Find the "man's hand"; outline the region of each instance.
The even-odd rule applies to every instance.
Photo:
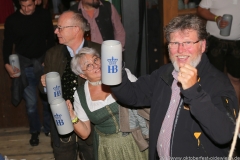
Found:
[[[11,65],[7,64],[5,64],[5,67],[8,73],[11,78],[15,78],[20,77],[15,75],[20,72],[20,69],[19,69],[15,67],[14,66],[14,70]]]
[[[220,28],[218,29],[222,29],[226,27],[227,25],[228,27],[228,21],[224,21],[220,15],[216,20],[217,26]]]
[[[45,74],[41,76],[41,82],[44,87],[46,87],[46,74]]]
[[[180,69],[178,75],[178,80],[182,85],[182,87],[184,90],[189,88],[193,86],[196,82],[197,84],[197,69],[187,64],[182,65],[184,66],[180,66]]]

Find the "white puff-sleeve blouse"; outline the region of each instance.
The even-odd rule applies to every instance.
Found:
[[[101,100],[93,101],[91,98],[88,86],[88,81],[86,81],[84,85],[85,97],[86,95],[86,101],[90,111],[92,112],[102,108],[116,101],[112,96],[111,93],[105,100]],[[82,121],[88,121],[89,119],[86,113],[82,107],[80,101],[77,91],[75,91],[74,96],[74,103],[73,103],[76,116]],[[130,70],[125,68],[127,75],[130,81],[133,82],[137,80],[137,79],[130,71]]]

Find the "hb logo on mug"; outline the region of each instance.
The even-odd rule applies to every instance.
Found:
[[[55,85],[57,86],[53,88],[54,92],[52,93],[54,93],[54,97],[62,96],[61,95],[61,86]]]
[[[61,114],[58,114],[54,115],[54,116],[56,123],[57,126],[61,126],[64,125],[64,122],[61,118],[62,115]]]
[[[112,59],[107,59],[108,63],[109,61],[108,69],[108,73],[117,73],[118,71],[118,65],[117,67],[116,63],[118,60],[119,59],[114,59],[114,57],[110,58]]]

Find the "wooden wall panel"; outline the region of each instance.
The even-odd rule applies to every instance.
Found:
[[[163,27],[167,25],[174,16],[175,18],[178,14],[178,5],[177,0],[162,0],[162,13],[163,23]],[[165,54],[164,58],[164,62],[165,64],[169,62],[168,51],[166,43],[166,41],[164,33],[163,34],[163,46],[164,46],[163,50]]]
[[[164,26],[168,24],[172,18],[177,16],[178,14],[178,4],[177,0],[163,0],[163,24]]]

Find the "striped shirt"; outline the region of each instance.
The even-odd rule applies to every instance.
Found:
[[[172,93],[170,103],[161,128],[158,139],[157,144],[157,151],[160,159],[163,160],[170,159],[170,143],[173,125],[176,113],[180,99],[180,88],[178,85],[178,79],[177,81],[178,72],[176,72],[175,69],[172,73],[174,80],[172,84]]]

